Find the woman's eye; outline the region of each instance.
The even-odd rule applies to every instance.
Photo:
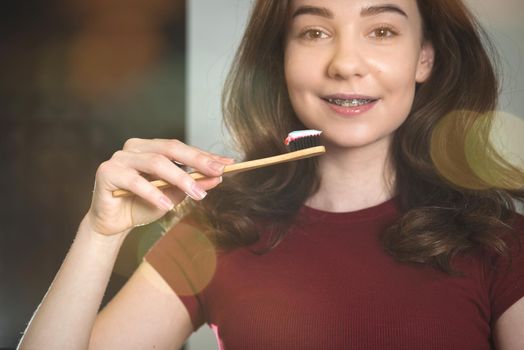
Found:
[[[381,39],[389,38],[394,36],[398,34],[390,28],[386,27],[379,27],[381,28],[374,29],[371,33],[371,37]]]
[[[309,40],[316,40],[328,38],[328,34],[321,30],[315,29],[308,29],[301,33],[301,37],[302,37]]]

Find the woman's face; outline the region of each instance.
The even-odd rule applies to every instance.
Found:
[[[285,76],[291,102],[298,117],[308,128],[322,130],[325,144],[334,147],[360,147],[391,139],[392,134],[405,120],[412,106],[416,83],[425,81],[430,74],[433,60],[433,50],[430,44],[422,42],[422,21],[415,0],[292,0],[290,18],[285,47]]]

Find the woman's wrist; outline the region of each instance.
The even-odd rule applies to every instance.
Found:
[[[96,244],[99,244],[105,246],[110,246],[114,245],[120,247],[128,233],[133,229],[130,228],[120,232],[108,235],[100,232],[97,230],[95,225],[93,225],[91,216],[87,213],[79,225],[78,236],[84,236]]]

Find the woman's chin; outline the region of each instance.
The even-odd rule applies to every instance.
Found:
[[[377,137],[377,135],[349,134],[351,135],[346,135],[334,137],[329,137],[329,135],[325,135],[323,142],[327,149],[335,151],[336,150],[340,151],[349,150],[347,151],[367,148],[373,148],[382,146],[388,149],[391,137],[387,136],[383,137]]]

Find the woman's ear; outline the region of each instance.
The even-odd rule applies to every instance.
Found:
[[[416,75],[416,83],[422,83],[428,79],[431,74],[433,68],[435,52],[432,43],[428,41],[425,41],[422,46],[417,66]]]

